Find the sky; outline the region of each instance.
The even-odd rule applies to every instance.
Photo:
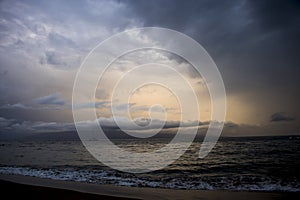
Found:
[[[89,52],[100,42],[117,33],[134,28],[149,27],[160,27],[182,32],[201,44],[214,60],[222,76],[227,96],[227,112],[222,136],[273,135],[300,134],[300,95],[299,91],[300,81],[300,45],[300,1],[273,1],[269,0],[257,1],[175,1],[167,0],[145,1],[54,1],[0,1],[0,135],[26,134],[34,132],[75,131],[72,114],[72,90],[76,74],[82,62]],[[137,89],[127,102],[125,98],[112,106],[119,112],[120,121],[131,131],[134,127],[127,126],[130,116],[140,125],[149,123],[149,108],[154,118],[152,126],[159,127],[162,120],[167,119],[163,129],[169,130],[178,127],[180,122],[186,127],[194,127],[205,128],[209,124],[211,111],[209,96],[206,85],[201,76],[196,74],[192,66],[180,57],[162,51],[146,50],[136,53],[134,57],[141,57],[140,61],[131,62],[131,54],[125,55],[111,65],[96,89],[96,106],[98,119],[103,126],[112,129],[118,128],[112,118],[110,97],[112,88],[125,70],[131,69],[135,65],[149,62],[153,59],[159,59],[161,63],[173,66],[184,75],[196,92],[200,103],[200,120],[189,116],[188,121],[181,121],[180,105],[172,93],[159,85],[146,85]],[[153,66],[147,74],[148,78],[152,76],[162,80],[166,78],[178,88],[183,87],[166,69]],[[93,102],[85,102],[73,106],[83,112],[93,107]],[[142,80],[143,76],[138,72],[132,76],[130,80]],[[129,108],[131,116],[122,113]],[[123,84],[125,88],[129,88],[131,84]],[[162,114],[162,106],[167,115]]]

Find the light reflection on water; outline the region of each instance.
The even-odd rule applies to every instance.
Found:
[[[172,164],[164,169],[149,173],[143,174],[130,174],[116,171],[104,166],[90,155],[85,149],[80,141],[46,141],[0,142],[0,173],[28,174],[32,176],[45,176],[49,178],[62,179],[121,185],[125,184],[133,186],[160,187],[194,189],[218,189],[271,190],[300,191],[300,174],[299,170],[300,164],[300,140],[283,137],[278,138],[246,138],[226,139],[219,141],[211,153],[203,159],[198,159],[198,153],[202,142],[194,142],[184,155]],[[128,151],[141,152],[148,152],[160,148],[166,144],[169,140],[160,140],[155,139],[147,141],[123,140],[114,141],[119,147],[124,148]],[[147,162],[152,162],[150,158]]]

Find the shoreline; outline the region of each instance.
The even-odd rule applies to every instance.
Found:
[[[0,184],[2,192],[2,195],[6,197],[8,196],[12,199],[17,199],[21,196],[26,199],[36,200],[45,199],[43,200],[64,199],[81,200],[85,199],[90,200],[104,199],[115,200],[132,200],[132,198],[119,197],[115,196],[100,195],[96,194],[86,193],[70,190],[56,188],[39,186],[35,186],[7,181],[0,180]],[[15,192],[10,192],[13,191]]]
[[[26,197],[26,191],[34,191],[34,193],[51,197],[56,196],[63,197],[63,199],[117,199],[167,199],[230,199],[234,198],[239,199],[253,199],[257,200],[268,199],[299,199],[300,193],[290,192],[268,192],[246,191],[237,191],[215,190],[180,190],[174,189],[152,188],[144,188],[124,186],[102,185],[82,182],[64,181],[17,175],[7,175],[1,174],[0,177],[2,187],[4,186],[6,192],[13,191],[16,187],[18,191],[22,191]],[[30,197],[37,200],[39,197],[34,198],[32,193],[27,192]]]

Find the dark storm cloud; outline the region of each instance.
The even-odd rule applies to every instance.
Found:
[[[253,86],[265,85],[259,90],[263,90],[272,86],[281,91],[287,86],[299,85],[299,78],[298,80],[300,57],[297,55],[300,50],[300,37],[300,6],[298,1],[186,1],[179,1],[164,0],[160,1],[127,1],[136,16],[143,19],[145,26],[160,26],[173,29],[184,32],[199,42],[206,48],[217,64],[223,76],[226,85],[229,89],[229,93],[243,92],[247,89],[253,89]],[[290,89],[294,90],[295,86]]]
[[[300,2],[296,0],[283,1],[277,0],[273,1],[269,1],[263,0],[265,1],[250,1],[248,2],[252,9],[252,15],[259,19],[260,23],[262,29],[273,31],[279,30],[280,32],[284,27],[287,31],[291,31],[291,29],[298,29],[297,26],[300,21],[299,17],[299,13]]]
[[[286,113],[282,112],[277,112],[279,113],[275,113],[271,115],[270,120],[272,122],[287,121],[292,121],[295,119],[292,117],[287,115]]]
[[[296,115],[300,108],[299,103],[300,99],[300,95],[298,87],[300,84],[299,74],[300,75],[300,44],[300,1],[273,1],[269,0],[257,1],[194,1],[190,0],[186,1],[163,0],[159,1],[126,1],[132,10],[133,15],[143,20],[145,26],[156,26],[169,28],[186,33],[201,44],[208,52],[216,63],[222,75],[226,90],[227,95],[237,97],[247,105],[255,108],[258,112],[261,111],[267,121],[270,113],[274,113],[277,110],[286,110]]]

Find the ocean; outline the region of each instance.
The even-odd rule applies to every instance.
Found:
[[[147,173],[137,174],[127,173],[114,170],[102,164],[90,155],[79,140],[44,140],[0,141],[0,174],[11,174],[72,181],[87,182],[99,184],[107,184],[137,187],[146,187],[165,188],[193,190],[235,190],[258,191],[271,191],[300,192],[300,136],[278,136],[276,137],[257,137],[221,138],[208,156],[203,159],[198,159],[198,152],[202,141],[196,140],[185,153],[175,162],[163,169]],[[143,152],[161,147],[170,140],[164,139],[153,138],[148,140],[134,140],[126,139],[113,141],[120,147],[139,152]]]

